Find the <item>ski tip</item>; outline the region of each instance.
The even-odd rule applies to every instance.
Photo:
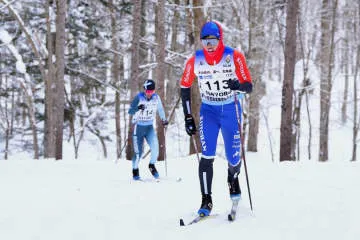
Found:
[[[185,226],[183,219],[180,219],[180,226]]]

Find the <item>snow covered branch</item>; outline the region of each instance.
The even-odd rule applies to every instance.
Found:
[[[40,63],[42,62],[41,60],[42,58],[39,51],[38,47],[37,47],[30,31],[28,30],[23,21],[17,12],[11,5],[12,1],[10,4],[7,0],[0,0],[0,1],[4,3],[5,5],[14,16],[18,22],[20,26],[24,32],[33,50],[35,55],[39,62],[39,67],[43,77],[45,78],[45,71],[43,65]]]

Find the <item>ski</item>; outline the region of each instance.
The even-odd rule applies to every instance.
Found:
[[[157,178],[139,178],[141,179],[133,180],[135,182],[140,182],[145,183],[154,182],[159,183],[160,181],[160,179],[159,178],[155,179]]]
[[[213,215],[205,216],[199,215],[193,219],[193,220],[186,224],[185,224],[183,219],[181,217],[180,222],[180,226],[186,226],[194,224],[204,220],[213,218],[219,215],[217,214],[211,214]]]
[[[171,177],[161,177],[157,178],[151,177],[144,177],[146,178],[142,178],[135,180],[136,179],[132,179],[133,182],[144,182],[142,183],[150,182],[154,182],[158,183],[163,182],[171,182],[180,183],[182,182],[182,178],[180,177],[175,178]]]
[[[232,200],[232,206],[229,214],[228,215],[228,220],[232,222],[233,221],[235,220],[238,206],[239,202],[240,199],[236,199]]]

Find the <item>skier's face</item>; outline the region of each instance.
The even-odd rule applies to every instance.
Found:
[[[202,44],[205,49],[209,52],[214,52],[218,46],[219,42],[219,38],[218,40],[215,36],[209,36],[203,39],[201,39]]]
[[[150,99],[153,94],[154,94],[155,90],[145,90],[145,94],[148,99]]]

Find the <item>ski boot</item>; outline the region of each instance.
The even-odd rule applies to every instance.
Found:
[[[133,169],[132,172],[133,176],[133,180],[140,180],[139,171],[139,169]]]
[[[210,214],[213,206],[212,202],[212,198],[210,194],[205,194],[203,195],[202,196],[202,201],[200,209],[198,211],[199,216],[203,217],[211,215]]]
[[[158,179],[159,178],[159,174],[156,168],[155,169],[155,165],[150,163],[149,165],[149,169],[154,178]]]
[[[239,185],[239,181],[237,176],[235,177],[231,177],[229,174],[228,176],[228,185],[229,189],[230,197],[232,201],[239,201],[241,196],[241,190]]]

